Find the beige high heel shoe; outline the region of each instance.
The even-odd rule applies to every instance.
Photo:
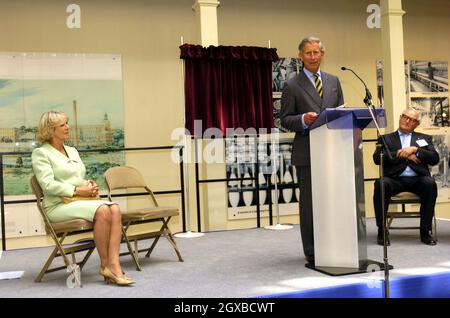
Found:
[[[124,278],[128,280],[134,282],[132,283],[136,282],[130,277],[126,276],[124,271],[122,271],[123,277]],[[106,276],[103,273],[104,269],[102,269],[101,265],[99,268],[99,274],[103,276]],[[109,268],[108,269],[109,271]]]
[[[133,284],[134,282],[131,278],[125,277],[119,277],[112,273],[110,269],[106,267],[103,269],[100,268],[99,274],[103,276],[107,284],[112,283],[113,283],[120,286],[124,286]]]

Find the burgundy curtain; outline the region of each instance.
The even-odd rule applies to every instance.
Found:
[[[203,131],[195,133],[201,133],[208,128],[217,126],[224,134],[227,128],[274,128],[273,118],[272,91],[272,62],[279,59],[275,49],[240,46],[236,47],[230,46],[210,46],[206,48],[199,45],[184,44],[180,46],[181,52],[180,58],[185,59],[185,109],[186,127],[194,136],[194,124],[194,120],[202,120]]]

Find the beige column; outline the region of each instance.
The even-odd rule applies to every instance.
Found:
[[[197,19],[199,26],[200,40],[200,44],[205,47],[212,45],[217,46],[219,42],[218,41],[218,33],[217,10],[220,2],[216,0],[196,0],[192,8],[196,13]]]
[[[405,77],[404,54],[402,16],[406,13],[402,9],[401,4],[401,0],[380,0],[381,14],[382,55],[383,67],[384,103],[387,114],[387,133],[396,129],[398,125],[398,119],[401,113],[406,107],[406,92]]]
[[[206,231],[217,228],[222,229],[226,229],[226,221],[221,216],[226,215],[224,212],[224,196],[226,196],[226,191],[224,194],[224,184],[220,183],[206,183],[199,186],[201,197],[201,216],[202,231]],[[198,43],[204,47],[219,45],[218,36],[218,29],[217,12],[220,2],[216,0],[196,0],[192,8],[196,15],[198,32]],[[222,144],[221,139],[207,140],[200,139],[197,143],[198,147],[199,171],[199,179],[225,178],[225,173],[226,169],[224,165],[208,165],[205,161],[203,153],[206,146],[212,143],[218,144]],[[193,203],[191,211],[191,226],[197,232],[197,206]],[[195,185],[192,181],[189,188],[195,189]],[[196,203],[196,199],[193,195],[191,202]],[[191,194],[195,194],[194,190]]]

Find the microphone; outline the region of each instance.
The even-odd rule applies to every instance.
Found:
[[[341,69],[343,71],[350,71],[362,82],[365,88],[366,95],[364,99],[364,103],[368,106],[370,106],[373,108],[375,108],[372,101],[372,96],[366,84],[365,83],[352,69],[342,66]]]

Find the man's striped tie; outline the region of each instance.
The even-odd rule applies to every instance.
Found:
[[[315,73],[314,76],[316,77],[315,82],[315,87],[317,92],[321,98],[323,97],[323,93],[322,82],[320,77],[319,74]]]

